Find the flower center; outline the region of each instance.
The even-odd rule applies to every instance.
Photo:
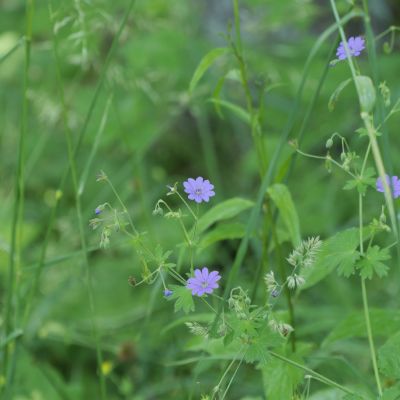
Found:
[[[195,191],[196,196],[197,195],[201,195],[202,193],[202,192],[201,188],[197,188]]]
[[[203,281],[201,285],[204,289],[205,288],[209,285],[208,284],[205,280],[204,283]]]

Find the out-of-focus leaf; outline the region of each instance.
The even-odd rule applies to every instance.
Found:
[[[330,98],[328,103],[328,107],[329,111],[333,111],[341,93],[343,90],[352,80],[351,78],[348,79],[340,83],[339,85],[332,94]]]
[[[349,315],[335,327],[331,333],[324,339],[322,346],[325,346],[336,341],[356,337],[367,337],[367,332],[365,322],[365,318],[363,312],[360,310]],[[374,336],[389,336],[400,330],[400,311],[393,309],[369,309],[370,314],[371,326]]]
[[[400,379],[400,332],[397,332],[394,336],[390,337],[384,345],[379,349],[378,354],[378,366],[380,371],[386,376],[397,380]]]
[[[204,231],[210,226],[216,222],[234,217],[235,216],[254,205],[252,201],[241,198],[233,198],[222,202],[215,206],[201,217],[198,222],[198,234]]]
[[[300,227],[299,218],[291,195],[288,189],[285,185],[281,184],[275,184],[270,186],[267,191],[273,201],[278,209],[281,217],[290,235],[293,246],[295,247],[300,244],[301,240]]]
[[[215,104],[223,107],[229,110],[237,117],[244,122],[251,126],[251,117],[249,113],[241,107],[231,102],[224,100],[213,98],[214,99],[209,99],[209,101]]]
[[[289,399],[293,398],[293,394],[296,387],[301,381],[303,376],[303,371],[287,363],[275,358],[270,358],[267,364],[263,365],[261,369],[262,373],[265,398],[270,399]],[[302,365],[302,361],[300,357],[293,355],[289,357]]]
[[[230,52],[230,48],[215,48],[205,55],[200,62],[194,73],[189,85],[189,91],[191,92],[194,90],[198,83],[205,73],[218,58]]]
[[[243,224],[239,223],[228,223],[224,224],[221,224],[217,226],[212,230],[203,236],[202,240],[201,240],[199,245],[199,249],[202,249],[219,241],[226,240],[238,239],[243,237],[245,233],[245,228]]]
[[[355,81],[359,95],[360,106],[362,111],[367,112],[371,112],[374,107],[376,99],[376,92],[372,81],[369,77],[365,76],[357,76]]]

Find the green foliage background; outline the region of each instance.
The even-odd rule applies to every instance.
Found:
[[[254,201],[260,182],[249,126],[223,106],[219,112],[210,99],[220,77],[230,71],[219,97],[245,107],[244,93],[237,79],[233,58],[220,57],[205,74],[191,94],[188,89],[193,73],[204,55],[213,48],[227,45],[223,36],[234,17],[230,1],[159,0],[137,1],[123,30],[97,100],[76,159],[78,176],[86,171],[88,177],[81,199],[96,308],[96,320],[105,364],[112,367],[105,380],[109,399],[196,399],[211,392],[227,365],[217,349],[207,349],[198,337],[191,336],[183,322],[190,319],[180,312],[174,315],[173,303],[163,299],[161,282],[133,288],[128,284],[128,276],[140,278],[141,266],[129,241],[114,233],[109,250],[99,249],[99,235],[87,227],[97,205],[115,200],[108,187],[96,182],[97,171],[104,170],[128,206],[134,222],[151,240],[159,242],[164,249],[173,249],[182,240],[176,222],[151,215],[157,200],[167,192],[166,185],[198,176],[208,177],[217,189],[211,205],[235,196]],[[64,189],[49,242],[38,294],[32,305],[18,354],[14,399],[99,399],[99,384],[90,315],[72,181],[69,176]],[[27,125],[24,158],[25,194],[21,244],[22,255],[17,274],[21,309],[38,266],[49,217],[68,158],[56,65],[52,48],[54,40],[47,1],[35,1],[29,75]],[[269,162],[287,123],[309,52],[321,33],[335,21],[326,2],[302,0],[246,0],[240,1],[244,50],[255,98],[263,81],[272,87],[263,97],[265,107],[261,120]],[[294,299],[297,317],[296,335],[305,348],[314,349],[306,364],[339,382],[356,381],[372,387],[368,347],[364,331],[352,327],[362,323],[362,305],[358,278],[345,279],[332,273]],[[61,76],[68,112],[68,124],[76,144],[102,73],[108,52],[130,2],[126,0],[53,1],[55,16]],[[3,313],[6,298],[17,153],[22,117],[24,63],[25,5],[21,0],[0,1],[0,307]],[[321,161],[298,156],[288,184],[299,217],[302,238],[318,234],[323,240],[358,224],[356,191],[342,190],[347,177],[334,167],[330,174]],[[325,142],[335,132],[341,133],[356,150],[366,145],[367,140],[354,132],[361,127],[356,93],[348,86],[341,93],[333,111],[328,110],[329,98],[341,82],[349,77],[347,64],[341,62],[330,68],[300,147],[309,153],[326,155]],[[398,309],[399,264],[392,260],[389,276],[367,282],[377,348],[384,344],[386,336],[400,330]],[[283,372],[274,361],[263,371],[243,363],[234,381],[228,399],[285,399],[286,393],[269,386],[267,377],[299,381],[298,371],[289,366]],[[227,275],[240,242],[233,233],[233,240],[213,243],[196,256],[196,266],[211,265]],[[291,138],[296,138],[334,40],[323,44],[311,66]],[[389,55],[382,50],[385,39],[377,42],[380,74],[391,91],[393,105],[400,95],[398,40]],[[370,1],[374,31],[378,33],[400,22],[399,4],[389,1]],[[399,175],[399,115],[392,116],[385,129],[390,139],[380,138],[388,169]],[[259,247],[251,244],[237,283],[251,289],[260,255]],[[365,221],[379,217],[384,196],[370,189],[365,199]],[[311,399],[343,398],[339,393],[313,380]],[[279,182],[295,152],[286,144],[275,181]],[[345,28],[349,35],[364,34],[363,22],[356,20]],[[399,342],[392,338],[381,351],[388,354]],[[359,60],[361,70],[370,73],[365,53]],[[287,236],[282,246],[287,255],[292,248]],[[347,1],[338,2],[339,11],[345,12],[349,6]],[[248,210],[239,215],[238,222],[247,222]],[[202,214],[212,206],[201,205]],[[275,268],[275,258],[271,255],[271,268]],[[340,146],[330,151],[340,155]],[[96,149],[91,165],[87,162]]]

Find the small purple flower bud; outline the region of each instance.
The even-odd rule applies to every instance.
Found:
[[[98,206],[95,210],[95,214],[97,215],[101,214],[102,211]]]
[[[279,296],[280,292],[278,289],[274,289],[271,293],[271,296],[275,298]]]
[[[167,297],[171,296],[173,293],[174,292],[168,289],[165,289],[164,292],[164,296]]]

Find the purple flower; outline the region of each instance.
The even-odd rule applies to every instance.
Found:
[[[98,207],[95,209],[95,214],[98,215],[103,211]]]
[[[208,269],[209,268],[205,267],[201,270],[196,268],[194,272],[195,276],[188,279],[186,287],[192,291],[192,295],[202,296],[204,293],[211,294],[213,290],[219,287],[217,283],[221,278],[218,271],[213,271],[209,273]]]
[[[164,292],[164,296],[167,297],[171,296],[173,293],[174,292],[168,289],[165,289]]]
[[[386,181],[392,192],[393,198],[396,198],[400,196],[400,181],[398,177],[397,176],[393,176],[390,178],[386,173]],[[382,192],[384,192],[383,182],[381,178],[379,177],[376,182],[376,187],[377,191]]]
[[[360,52],[365,49],[365,40],[360,36],[356,36],[358,37],[350,37],[347,42],[348,46],[351,56],[358,56],[362,53]],[[347,58],[347,56],[343,41],[342,41],[338,47],[337,50],[336,54],[339,60],[343,60]]]
[[[208,202],[210,197],[214,196],[215,192],[213,191],[214,187],[208,180],[204,180],[201,176],[196,179],[190,178],[183,183],[185,189],[184,190],[189,196],[187,197],[191,200],[193,200],[197,203],[201,203],[203,201]]]

